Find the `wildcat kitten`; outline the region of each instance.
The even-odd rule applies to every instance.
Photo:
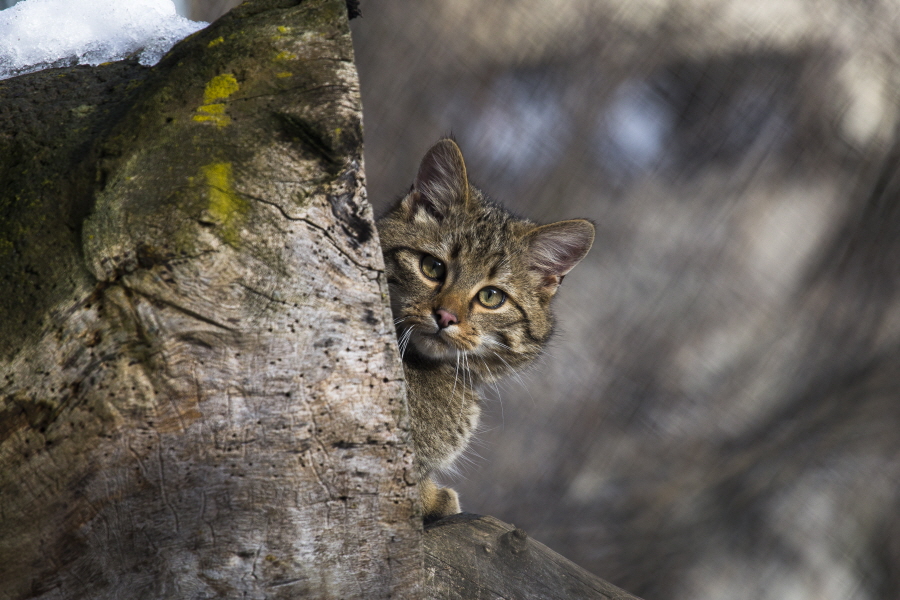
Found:
[[[594,239],[594,226],[587,220],[570,220],[542,226],[512,216],[468,183],[463,155],[454,140],[442,139],[425,154],[410,192],[378,221],[390,293],[405,372],[416,468],[426,521],[461,512],[457,494],[451,488],[438,488],[430,478],[432,472],[449,468],[466,447],[479,421],[479,386],[494,382],[537,357],[552,332],[550,302],[565,275],[588,253]]]

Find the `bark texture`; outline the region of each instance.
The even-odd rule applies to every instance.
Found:
[[[153,69],[126,62],[43,72],[0,82],[0,413],[0,598],[416,598],[422,570],[421,528],[406,436],[402,372],[387,304],[378,239],[365,195],[359,93],[343,0],[253,0],[179,44]]]
[[[526,532],[489,516],[462,513],[439,521],[428,527],[425,539],[426,597],[448,600],[493,600],[522,598],[552,600],[574,599],[637,600],[637,598],[586,571],[540,543],[530,539]]]

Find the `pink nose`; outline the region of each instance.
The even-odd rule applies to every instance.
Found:
[[[442,329],[458,323],[458,318],[452,313],[442,308],[437,310],[436,310],[434,315],[437,322],[440,328]]]

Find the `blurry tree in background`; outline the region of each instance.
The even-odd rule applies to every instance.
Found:
[[[451,130],[467,154],[472,180],[515,211],[541,221],[583,216],[598,222],[598,241],[584,264],[567,280],[557,304],[560,326],[555,345],[534,371],[507,385],[490,403],[480,446],[456,482],[466,509],[509,520],[574,561],[648,600],[700,598],[893,599],[900,597],[900,138],[900,2],[835,0],[567,0],[449,1],[362,0],[363,17],[352,24],[363,95],[368,193],[378,212],[404,191],[425,148]],[[190,18],[212,21],[235,3],[191,0]]]

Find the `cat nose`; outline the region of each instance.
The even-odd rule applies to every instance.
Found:
[[[434,316],[437,323],[440,329],[443,329],[458,323],[458,318],[452,313],[445,309],[441,308],[435,311]]]

